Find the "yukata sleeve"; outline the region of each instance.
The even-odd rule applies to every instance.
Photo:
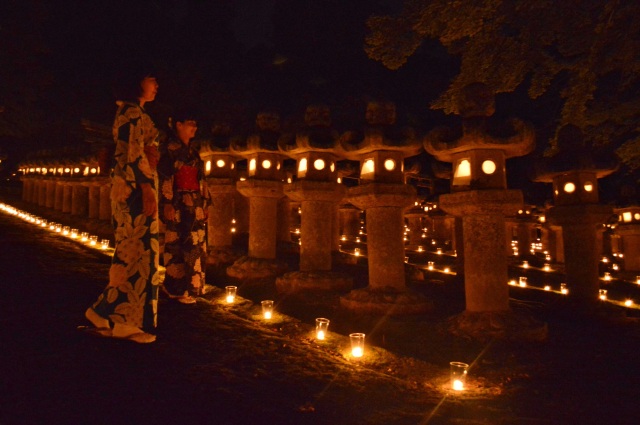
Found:
[[[153,183],[153,171],[152,171],[144,151],[144,130],[141,118],[141,111],[131,107],[126,107],[118,114],[114,128],[114,133],[116,141],[116,146],[115,159],[120,176],[133,188],[144,183]]]

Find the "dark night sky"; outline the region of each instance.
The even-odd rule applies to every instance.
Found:
[[[399,124],[408,124],[423,132],[439,125],[458,125],[455,118],[429,109],[429,105],[446,87],[458,70],[458,63],[435,41],[422,46],[400,70],[392,71],[367,57],[363,49],[367,16],[393,13],[403,2],[396,0],[254,0],[220,1],[173,0],[157,1],[147,0],[71,1],[43,3],[37,0],[10,0],[10,14],[4,18],[5,28],[17,29],[17,44],[33,51],[33,44],[44,49],[44,54],[34,54],[37,69],[43,74],[42,93],[36,105],[45,112],[42,122],[45,131],[36,137],[31,148],[68,144],[78,132],[81,118],[85,118],[110,126],[116,108],[111,87],[114,77],[137,62],[153,62],[160,84],[159,95],[148,109],[161,121],[173,107],[189,106],[201,113],[200,137],[205,135],[214,119],[226,119],[236,129],[245,129],[253,123],[257,112],[266,109],[278,110],[286,123],[299,121],[307,104],[325,102],[331,107],[334,127],[340,130],[352,130],[363,123],[367,99],[387,99],[397,103]],[[530,116],[523,116],[524,109],[518,108],[514,95],[498,96],[497,112],[529,119],[537,112],[529,109]],[[20,38],[26,35],[34,41],[29,45]]]
[[[243,110],[252,120],[258,109],[274,108],[284,115],[299,114],[310,102],[323,101],[332,106],[338,123],[341,115],[356,114],[345,110],[361,104],[366,97],[385,98],[398,102],[399,116],[417,124],[440,114],[429,110],[429,102],[444,88],[455,70],[454,63],[437,44],[424,49],[401,70],[392,72],[366,57],[363,47],[366,19],[369,15],[390,12],[399,1],[283,0],[200,1],[189,0],[157,1],[133,1],[111,0],[107,2],[76,1],[48,7],[43,25],[39,29],[48,51],[42,62],[54,80],[47,90],[43,106],[73,120],[83,117],[106,123],[112,118],[113,104],[110,85],[115,75],[135,62],[151,60],[158,73],[160,89],[155,108],[161,110],[184,104],[201,109],[205,117],[220,115],[222,110]]]

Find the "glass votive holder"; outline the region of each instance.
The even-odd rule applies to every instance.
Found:
[[[460,362],[450,362],[450,380],[452,389],[458,391],[464,390],[469,366],[468,364]]]
[[[60,233],[62,232],[62,224],[58,223],[56,223],[54,228],[55,232]]]
[[[524,260],[522,263],[522,267],[524,268],[528,268],[529,266],[529,264],[527,260]]]
[[[272,318],[273,314],[273,307],[274,301],[272,300],[265,300],[261,302],[262,308],[263,318],[268,320]]]
[[[545,291],[549,291],[551,290],[551,286],[549,285],[545,285],[544,288]]]
[[[71,230],[69,226],[63,226],[62,229],[62,234],[65,235],[69,235]]]
[[[105,250],[109,248],[109,239],[102,239],[101,242],[101,249]]]
[[[42,219],[39,224],[40,224],[41,227],[46,227],[44,228],[48,227],[48,221],[44,219]]]
[[[610,272],[605,272],[604,275],[604,280],[607,281],[611,281],[611,276]]]
[[[607,299],[607,290],[605,289],[599,289],[599,299],[604,301],[605,300]]]
[[[519,286],[521,287],[525,287],[527,286],[527,282],[528,278],[523,276],[522,276],[520,277],[519,278]]]
[[[316,339],[321,340],[325,340],[327,333],[330,320],[325,318],[316,318]]]
[[[349,335],[351,344],[351,352],[352,356],[357,358],[362,357],[364,353],[365,335],[364,333],[350,333]]]
[[[225,287],[226,295],[226,302],[230,304],[230,303],[234,303],[236,294],[237,292],[237,286],[227,286]],[[264,306],[263,309],[264,311]]]
[[[82,232],[80,236],[81,241],[83,242],[87,242],[89,238],[89,236],[88,232]]]
[[[436,253],[436,254],[441,255],[443,253],[442,248],[437,248]]]
[[[550,265],[551,264],[545,263],[543,267],[544,271],[550,271],[551,268]]]
[[[634,303],[633,300],[629,299],[627,299],[624,301],[624,305],[627,307],[629,307],[633,306]]]
[[[640,276],[636,276],[636,284],[639,284],[640,286]]]
[[[55,222],[52,222],[48,223],[48,228],[53,231],[55,231],[56,227],[56,223]]]
[[[560,286],[560,292],[565,295],[568,294],[568,288],[566,283],[561,283]]]
[[[96,246],[98,241],[98,236],[94,235],[90,235],[92,236],[89,236],[89,244],[92,246]]]
[[[433,261],[429,261],[428,260],[427,265],[428,270],[434,270],[434,263]]]
[[[78,229],[74,228],[72,230],[71,228],[70,234],[69,236],[74,239],[76,239],[78,236]]]

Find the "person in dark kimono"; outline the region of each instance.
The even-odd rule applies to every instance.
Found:
[[[196,302],[195,296],[203,294],[205,286],[206,250],[206,232],[207,210],[209,203],[209,194],[205,180],[204,165],[197,151],[191,142],[197,132],[197,123],[193,116],[181,111],[170,119],[171,134],[167,141],[162,144],[158,169],[160,180],[159,204],[162,220],[165,226],[163,259],[165,268],[164,288],[169,297],[185,304]]]
[[[113,128],[115,145],[114,166],[111,173],[111,193],[112,221],[115,233],[115,250],[109,273],[109,283],[96,302],[85,312],[85,316],[96,328],[89,329],[98,335],[131,340],[140,343],[155,342],[156,336],[145,331],[156,328],[158,291],[161,279],[158,273],[159,265],[159,251],[158,234],[159,226],[157,190],[158,130],[144,108],[145,103],[155,100],[158,88],[155,77],[145,73],[132,80],[129,94],[124,101],[119,101]]]

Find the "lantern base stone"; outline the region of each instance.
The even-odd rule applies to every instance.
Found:
[[[415,292],[410,289],[399,291],[396,288],[390,287],[386,290],[383,288],[375,290],[370,290],[369,288],[357,289],[340,298],[340,303],[342,307],[353,312],[378,315],[409,315],[426,313],[432,310],[434,306],[432,301],[427,299],[424,295]]]
[[[454,335],[481,341],[487,341],[495,338],[503,340],[533,342],[546,340],[548,333],[548,325],[530,316],[508,310],[507,311],[489,312],[475,312],[465,311],[460,314],[449,319],[444,325],[449,333]]]
[[[207,265],[216,266],[226,264],[231,264],[238,260],[243,255],[241,251],[232,247],[207,247]]]
[[[274,259],[265,259],[243,256],[237,260],[230,266],[226,270],[228,276],[240,279],[252,279],[269,278],[277,276],[285,272],[287,268],[285,264]]]
[[[329,271],[294,271],[286,274],[276,279],[276,288],[278,292],[283,293],[312,292],[342,292],[351,290],[353,286],[353,279],[340,273]]]

